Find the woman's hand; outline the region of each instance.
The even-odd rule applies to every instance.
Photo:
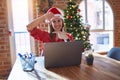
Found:
[[[40,24],[39,24],[44,23],[44,22],[49,23],[52,17],[55,15],[52,12],[47,12],[46,14],[43,15],[44,15],[37,18],[30,22],[26,27],[27,27],[27,30],[31,30]],[[47,22],[46,21],[47,21]]]
[[[51,12],[47,12],[46,15],[45,23],[46,21],[46,23],[50,23],[50,21],[54,16],[55,15]]]
[[[68,38],[67,34],[64,30],[64,28],[62,28],[62,31],[55,31],[52,33],[56,33],[58,37],[58,38],[63,39],[64,39],[65,42]]]

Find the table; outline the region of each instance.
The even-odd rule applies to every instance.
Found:
[[[24,72],[22,69],[20,62],[20,61],[18,58],[16,61],[8,78],[8,80],[120,80],[120,62],[110,58],[101,56],[102,55],[95,54],[94,57],[94,62],[92,66],[86,64],[85,57],[86,56],[82,55],[82,61],[80,65],[78,66],[73,66],[63,67],[47,69],[44,68],[44,58],[42,57],[38,57],[36,58],[37,62],[35,65],[35,70],[31,72]]]

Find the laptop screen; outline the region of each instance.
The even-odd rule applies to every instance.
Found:
[[[59,42],[45,43],[44,46],[45,49],[44,50],[45,67],[48,68],[58,67],[65,66],[79,65],[81,62],[82,53],[83,47],[83,41],[76,41],[74,42]]]

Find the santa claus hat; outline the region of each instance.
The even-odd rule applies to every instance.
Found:
[[[54,7],[50,8],[47,12],[51,12],[55,15],[53,16],[60,16],[58,17],[63,18],[62,14],[61,13],[56,7]]]

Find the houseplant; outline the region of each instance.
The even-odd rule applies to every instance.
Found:
[[[93,51],[94,50],[89,50],[88,52],[87,50],[86,57],[86,61],[88,65],[92,65],[94,60]]]
[[[88,65],[92,65],[94,60],[94,58],[93,54],[88,54],[88,56],[86,56],[86,61]]]

